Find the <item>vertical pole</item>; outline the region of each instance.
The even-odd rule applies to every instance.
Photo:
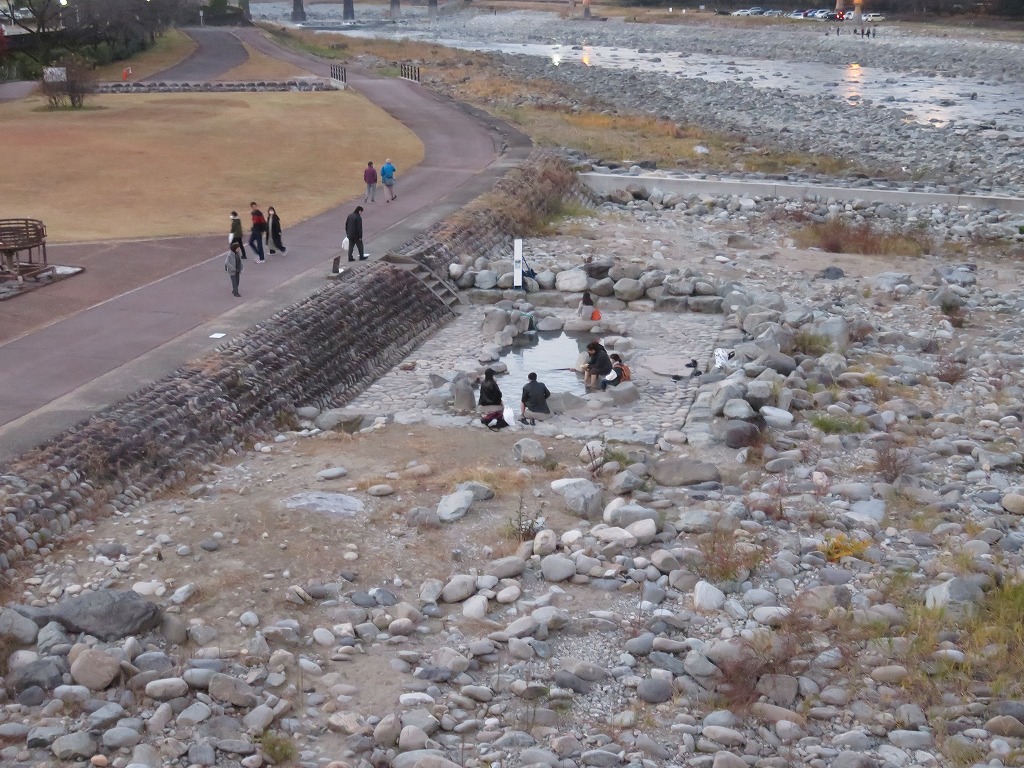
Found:
[[[390,9],[391,17],[393,21],[398,19],[401,15],[400,0],[391,0],[390,5]]]
[[[523,240],[517,237],[514,241],[514,251],[513,268],[514,282],[513,287],[518,288],[523,288]]]
[[[437,4],[437,0],[428,0],[427,6],[428,8],[428,14],[432,16],[436,14],[438,6]]]
[[[293,0],[293,7],[290,19],[293,23],[305,22],[307,20],[306,13],[304,9],[303,0]]]
[[[591,5],[590,0],[583,0],[583,18],[588,19],[591,17]]]
[[[343,7],[343,20],[350,21],[355,19],[354,8],[354,0],[344,0]]]

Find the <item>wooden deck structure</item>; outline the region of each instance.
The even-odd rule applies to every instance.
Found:
[[[55,270],[47,263],[46,243],[46,231],[44,223],[38,219],[0,219],[0,281],[17,280],[20,284],[26,280],[34,280]]]

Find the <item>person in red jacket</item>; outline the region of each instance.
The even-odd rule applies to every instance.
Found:
[[[259,264],[265,262],[265,254],[263,245],[263,241],[267,232],[267,222],[265,216],[258,207],[256,202],[251,202],[251,230],[249,240],[250,247],[256,252]]]
[[[366,185],[366,192],[364,196],[364,202],[375,202],[375,192],[378,179],[377,172],[373,165],[373,161],[369,161],[364,172],[364,181]]]

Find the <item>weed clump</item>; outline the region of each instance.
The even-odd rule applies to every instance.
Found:
[[[967,371],[967,367],[946,356],[941,356],[936,364],[934,374],[939,381],[950,384],[954,384],[965,378]]]
[[[822,223],[812,224],[795,232],[794,239],[800,247],[815,247],[830,253],[849,253],[867,255],[906,256],[922,256],[928,249],[928,244],[924,241],[923,236],[916,233],[903,233],[897,234],[877,232],[868,224],[855,225],[841,220],[835,220]]]
[[[841,416],[824,413],[818,413],[810,416],[810,421],[812,425],[826,434],[840,434],[861,433],[867,431],[867,424],[863,419],[850,416]]]
[[[895,442],[891,440],[884,440],[875,449],[875,469],[884,481],[891,484],[908,471],[912,464],[912,456],[908,451],[898,448]]]
[[[796,352],[813,357],[819,357],[829,352],[832,346],[832,341],[828,336],[808,330],[802,330],[794,337],[794,347]]]
[[[860,558],[866,551],[870,545],[869,541],[851,538],[843,532],[827,539],[819,548],[829,562],[837,563],[845,557]]]
[[[296,746],[290,738],[278,734],[272,731],[264,731],[259,738],[262,753],[273,765],[281,765],[294,759],[297,754]]]
[[[718,583],[741,580],[747,578],[749,574],[767,559],[768,554],[764,547],[738,539],[732,531],[717,529],[699,536],[697,540],[697,547],[703,557],[693,568],[702,577],[713,583]]]

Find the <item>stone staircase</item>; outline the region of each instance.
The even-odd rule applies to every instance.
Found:
[[[440,278],[433,272],[417,261],[411,258],[395,254],[388,254],[380,260],[400,269],[410,271],[418,279],[454,314],[459,314],[465,304],[458,290],[448,282]]]

